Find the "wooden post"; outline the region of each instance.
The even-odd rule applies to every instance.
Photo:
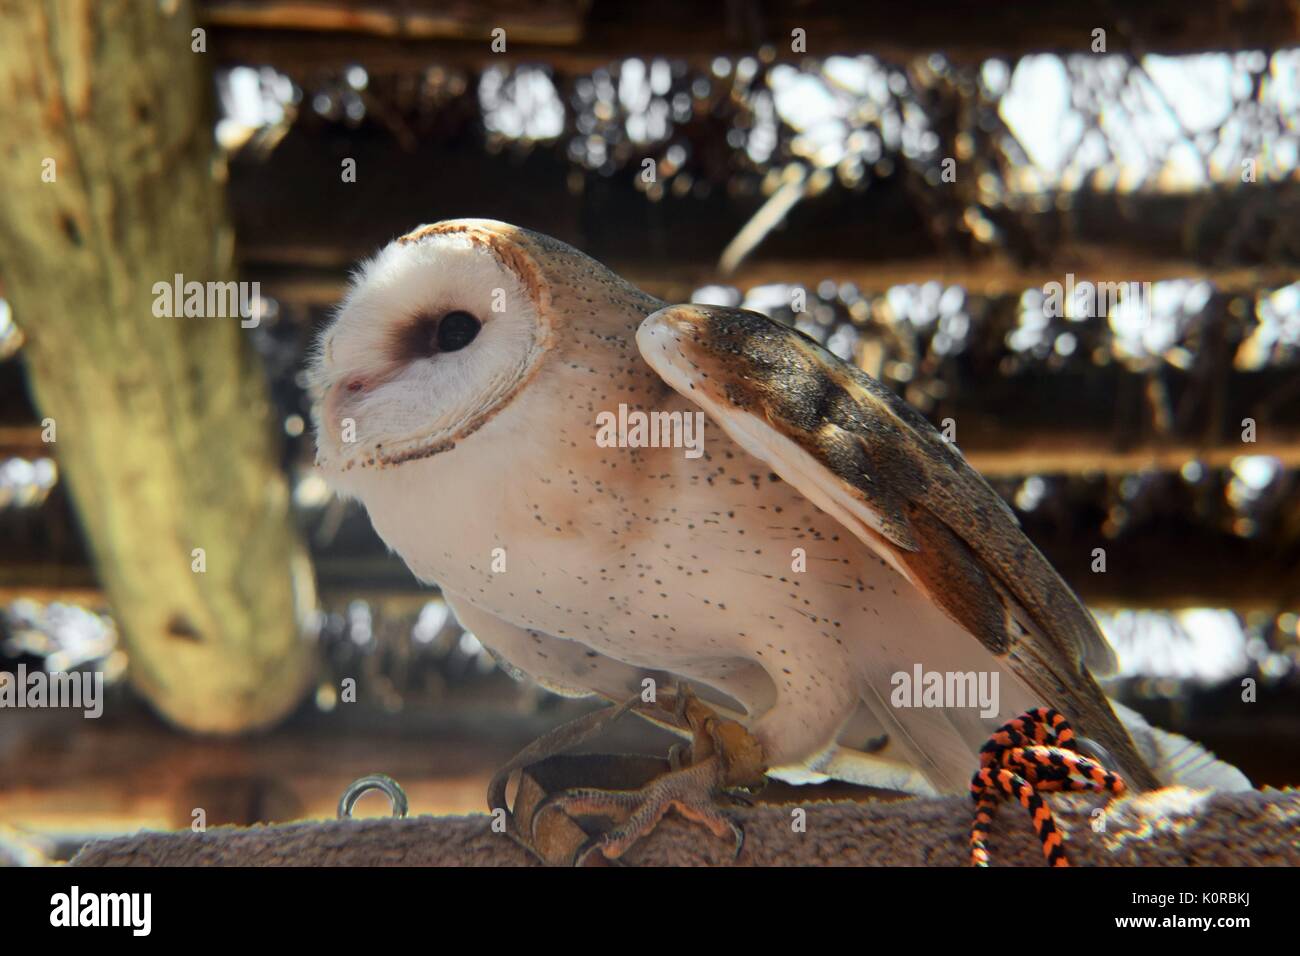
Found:
[[[132,682],[167,719],[186,729],[227,734],[271,723],[297,704],[310,679],[312,654],[300,623],[315,604],[311,568],[291,526],[289,488],[281,470],[265,379],[240,317],[166,318],[155,314],[156,282],[233,280],[233,236],[223,205],[224,170],[213,143],[209,59],[197,46],[190,3],[123,0],[0,0],[0,148],[5,180],[0,210],[0,274],[16,320],[28,339],[24,351],[36,400],[56,441],[50,446],[68,482],[128,649]]]

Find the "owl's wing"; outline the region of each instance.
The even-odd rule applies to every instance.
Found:
[[[1082,734],[1101,744],[1131,785],[1147,790],[1158,784],[1088,670],[1113,671],[1114,658],[1090,614],[1023,532],[1010,508],[920,414],[880,383],[834,356],[804,334],[759,314],[731,308],[685,305],[663,308],[644,319],[636,338],[644,359],[673,389],[700,406],[729,436],[848,529],[1007,665],[1043,700],[1067,714]]]

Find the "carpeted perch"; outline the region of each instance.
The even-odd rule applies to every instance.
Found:
[[[88,844],[72,862],[80,866],[206,866],[210,865],[387,866],[529,866],[538,862],[508,836],[492,831],[488,815],[332,821],[248,828],[216,828],[207,832],[149,832]],[[1216,794],[1173,788],[1110,802],[1083,796],[1050,799],[1074,866],[1219,866],[1300,865],[1300,790]],[[745,845],[734,866],[811,865],[966,866],[972,803],[965,797],[889,801],[807,803],[805,832],[795,831],[795,804],[737,809],[734,815],[746,831]],[[626,862],[642,865],[732,865],[729,845],[670,815],[655,833],[630,853]],[[1042,852],[1021,806],[1004,804],[999,809],[990,844],[994,866],[1044,866]],[[1093,809],[1105,806],[1104,830],[1094,830]]]

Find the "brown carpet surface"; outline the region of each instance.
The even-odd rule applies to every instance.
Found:
[[[518,866],[539,865],[508,836],[492,832],[488,815],[333,821],[246,828],[215,828],[206,832],[146,832],[88,844],[72,862],[81,866],[299,865],[304,866]],[[1050,800],[1072,863],[1078,866],[1173,866],[1300,865],[1300,790],[1216,793],[1173,788],[1111,802],[1086,796],[1058,796]],[[864,802],[827,802],[737,809],[733,814],[746,830],[746,842],[735,865],[966,866],[972,804],[964,797]],[[730,846],[697,827],[672,816],[627,856],[627,862],[642,865],[731,865]],[[1027,814],[1019,805],[1001,805],[989,844],[994,866],[1044,866]],[[796,830],[797,807],[806,811],[805,831]],[[1099,807],[1107,807],[1099,822],[1091,814]]]

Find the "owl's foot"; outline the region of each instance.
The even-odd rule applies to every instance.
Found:
[[[1063,847],[1063,837],[1040,793],[1068,791],[1109,792],[1118,796],[1126,790],[1120,777],[1077,752],[1075,734],[1064,717],[1050,708],[1039,708],[1027,712],[999,728],[980,751],[980,768],[972,778],[970,789],[976,808],[970,839],[972,866],[987,867],[990,862],[985,840],[1000,798],[1016,798],[1029,812],[1049,866],[1070,866]]]
[[[642,789],[633,791],[578,789],[566,791],[548,800],[545,806],[557,806],[567,814],[576,817],[597,816],[623,821],[578,851],[574,864],[581,865],[591,853],[600,852],[607,860],[618,860],[643,837],[649,835],[668,812],[674,810],[687,819],[705,826],[717,837],[733,841],[735,855],[739,855],[743,844],[743,830],[716,805],[720,789],[720,760],[715,756],[692,766],[666,773]]]
[[[718,807],[719,798],[737,789],[761,786],[765,770],[760,743],[738,723],[721,717],[683,688],[672,702],[677,718],[692,730],[693,742],[688,752],[675,747],[669,757],[672,769],[638,790],[571,789],[551,796],[543,805],[558,807],[571,817],[599,816],[614,820],[616,825],[579,851],[573,863],[580,865],[597,851],[608,860],[618,860],[642,838],[650,834],[670,810],[709,829],[716,837],[733,840],[735,856],[743,847],[743,830]]]

